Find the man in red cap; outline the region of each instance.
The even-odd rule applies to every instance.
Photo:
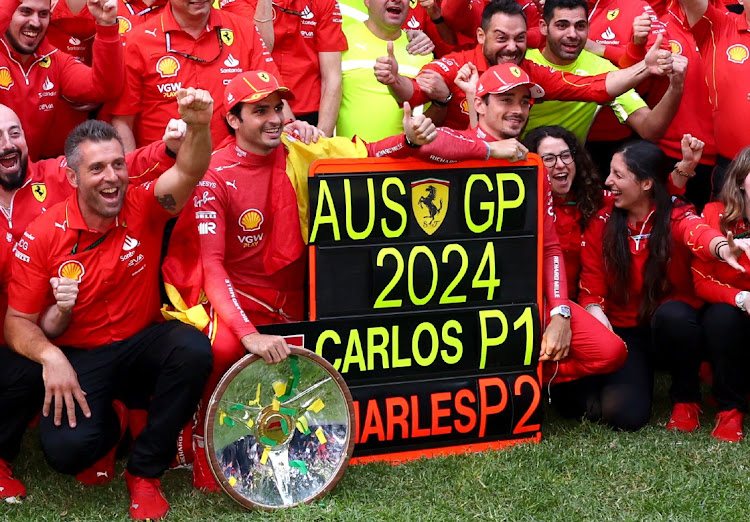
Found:
[[[430,120],[421,115],[411,118],[408,103],[405,108],[404,127],[406,133],[371,144],[342,137],[322,139],[308,145],[283,132],[283,100],[293,99],[293,94],[268,71],[250,71],[237,76],[227,86],[223,100],[226,124],[234,139],[213,154],[209,170],[176,225],[162,270],[169,295],[182,297],[172,300],[177,309],[171,316],[190,322],[205,331],[212,341],[214,368],[205,388],[194,441],[193,485],[201,490],[219,490],[209,468],[203,446],[203,420],[209,398],[220,378],[230,366],[248,352],[261,356],[268,364],[284,359],[290,352],[284,338],[257,333],[256,325],[303,320],[307,230],[307,178],[309,164],[317,158],[378,156],[405,157],[436,135]],[[187,314],[184,304],[193,309]]]
[[[566,275],[561,247],[555,230],[551,188],[545,175],[544,188],[546,210],[543,214],[543,284],[543,293],[548,313],[541,345],[540,360],[546,362],[543,366],[543,382],[550,384],[568,382],[585,376],[613,372],[625,362],[627,352],[624,342],[583,309],[568,299]],[[544,90],[532,81],[527,73],[514,64],[505,63],[487,68],[477,83],[474,107],[478,115],[478,126],[465,132],[439,127],[437,138],[429,144],[418,148],[415,156],[421,159],[443,163],[475,159],[495,158],[517,161],[525,158],[528,151],[517,139],[527,122],[533,100],[544,96]]]
[[[379,82],[389,86],[391,93],[399,102],[408,101],[413,107],[432,100],[428,114],[437,121],[455,129],[465,129],[469,124],[469,107],[464,94],[454,81],[457,73],[464,64],[473,63],[480,74],[493,65],[500,63],[509,63],[517,65],[529,73],[534,81],[543,85],[547,99],[595,102],[601,104],[608,103],[652,74],[664,75],[671,71],[671,54],[667,51],[661,51],[656,44],[649,51],[645,59],[632,67],[594,76],[584,77],[551,69],[524,59],[527,46],[527,23],[521,6],[513,0],[495,0],[484,7],[481,27],[477,29],[477,45],[473,50],[453,52],[424,66],[416,78],[412,79],[398,74],[398,64],[394,57],[380,57],[374,67],[375,74]],[[436,107],[440,107],[440,115],[436,111]]]

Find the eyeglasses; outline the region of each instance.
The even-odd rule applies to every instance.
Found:
[[[551,168],[555,166],[557,162],[557,158],[561,158],[560,159],[565,166],[573,162],[574,158],[573,155],[574,151],[569,149],[563,151],[559,154],[552,154],[550,153],[541,155],[541,159],[546,167]]]
[[[223,50],[223,40],[221,36],[222,27],[216,27],[216,33],[219,45],[219,51],[215,58],[208,60],[199,57],[172,49],[171,44],[171,37],[168,31],[165,36],[166,52],[175,54],[184,58],[204,64],[210,64],[216,61],[221,57]]]

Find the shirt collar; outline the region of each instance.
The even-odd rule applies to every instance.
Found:
[[[177,31],[184,32],[174,17],[172,10],[172,6],[171,4],[162,12],[161,21],[162,31],[165,33],[171,31]],[[211,8],[208,22],[206,28],[206,32],[210,31],[217,27],[221,26],[221,18],[217,9]]]
[[[39,46],[26,63],[22,62],[23,57],[27,55],[22,55],[16,52],[3,36],[1,39],[9,55],[12,59],[20,64],[23,68],[28,70],[34,63],[50,54],[52,54],[56,49],[48,42],[46,37],[44,38]]]
[[[94,231],[90,229],[83,218],[77,198],[78,191],[76,188],[66,201],[65,214],[65,220],[67,228],[95,233],[100,233],[100,231]],[[123,207],[113,223],[108,229],[109,230],[120,225],[121,222],[124,227],[126,221],[124,215],[123,216],[125,207],[123,204]]]

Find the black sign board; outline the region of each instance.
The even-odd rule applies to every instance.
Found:
[[[447,166],[412,161],[368,160],[328,160],[314,163],[309,181],[310,205],[310,322],[265,326],[261,332],[304,337],[298,341],[328,360],[343,375],[353,394],[357,422],[355,456],[398,459],[400,455],[428,454],[437,447],[445,453],[540,436],[539,387],[537,372],[540,337],[539,304],[541,297],[541,240],[537,225],[541,217],[540,163],[534,154],[527,163],[470,162]]]

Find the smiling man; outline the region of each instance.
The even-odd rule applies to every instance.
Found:
[[[159,323],[159,262],[163,229],[167,220],[181,210],[210,162],[211,144],[209,125],[214,103],[206,91],[188,89],[177,91],[178,111],[187,126],[184,146],[180,148],[175,165],[154,182],[130,188],[123,142],[110,125],[93,119],[77,127],[66,140],[67,178],[74,191],[69,198],[49,209],[29,226],[15,252],[5,327],[7,343],[15,351],[41,365],[45,394],[39,431],[43,449],[48,464],[60,473],[75,474],[79,480],[91,485],[107,483],[114,475],[114,453],[126,426],[125,409],[117,399],[123,395],[151,398],[148,424],[135,440],[125,476],[131,499],[130,515],[138,520],[163,518],[169,509],[158,479],[173,459],[178,433],[192,415],[213,361],[207,339],[195,329],[178,322]],[[63,307],[53,282],[77,283],[77,296]],[[55,331],[54,343],[44,335],[51,330]]]
[[[589,33],[587,0],[549,0],[545,3],[541,28],[547,43],[543,50],[533,49],[527,51],[526,59],[551,70],[583,76],[592,76],[619,70],[612,63],[584,49]],[[656,141],[662,138],[678,110],[682,96],[688,59],[678,55],[674,59],[673,72],[669,74],[670,84],[663,97],[652,111],[634,90],[628,91],[609,103],[618,119],[647,140]],[[526,132],[538,127],[550,125],[559,125],[573,132],[581,143],[585,143],[586,137],[600,105],[592,102],[558,101],[551,100],[533,107]]]
[[[99,103],[116,99],[122,88],[123,53],[116,21],[117,7],[116,0],[88,0],[88,7],[96,22],[96,35],[94,39],[92,66],[88,67],[69,55],[51,46],[45,39],[50,19],[50,0],[7,0],[0,5],[0,28],[6,30],[0,42],[0,102],[12,108],[18,115],[25,128],[30,158],[36,160],[47,134],[52,128],[53,117],[60,97],[79,103]]]
[[[193,485],[200,490],[217,490],[218,486],[208,466],[203,441],[204,418],[209,399],[218,381],[230,366],[248,352],[261,356],[269,363],[281,361],[290,351],[282,337],[259,334],[255,326],[303,319],[308,205],[307,186],[308,166],[317,158],[391,156],[405,157],[435,135],[431,121],[422,115],[411,118],[408,112],[401,122],[406,132],[371,144],[342,137],[328,138],[307,145],[283,133],[283,102],[294,97],[272,74],[264,71],[251,71],[239,75],[228,85],[224,95],[225,119],[234,139],[213,154],[209,169],[190,205],[177,222],[162,270],[169,295],[180,294],[182,298],[172,303],[194,307],[189,315],[173,315],[183,320],[203,316],[202,323],[193,322],[211,337],[214,356],[214,368],[205,388],[194,439]]]
[[[387,55],[398,59],[401,74],[411,77],[415,76],[421,67],[432,59],[432,55],[412,55],[406,50],[409,43],[406,32],[401,29],[409,12],[409,0],[365,0],[369,18],[363,22],[353,20],[343,27],[348,43],[348,49],[342,53],[342,96],[336,128],[338,135],[352,138],[355,134],[364,140],[375,141],[399,133],[404,112],[391,96],[387,87],[379,82],[373,74],[373,68],[379,58]]]
[[[469,124],[469,107],[464,93],[455,83],[456,74],[464,64],[472,62],[481,74],[494,64],[509,63],[517,65],[529,74],[532,80],[544,87],[546,100],[580,100],[598,103],[606,103],[634,86],[652,74],[661,75],[671,71],[672,55],[653,46],[643,61],[629,68],[586,78],[581,77],[570,71],[562,72],[535,64],[524,58],[527,47],[527,28],[526,19],[521,6],[513,0],[494,0],[485,6],[480,27],[476,31],[478,45],[474,49],[451,53],[424,66],[415,79],[406,78],[400,70],[400,62],[391,57],[381,59],[375,69],[378,80],[388,86],[394,98],[400,102],[407,101],[413,106],[432,101],[443,108],[442,121],[431,108],[430,115],[440,124],[457,129],[466,129]]]

